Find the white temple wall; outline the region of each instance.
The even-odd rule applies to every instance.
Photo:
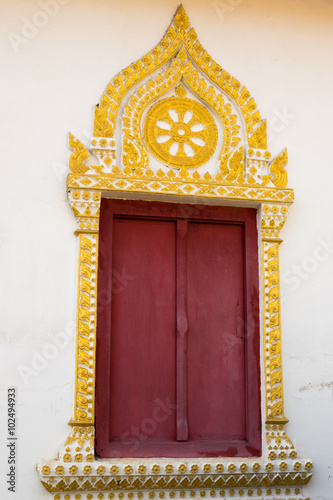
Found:
[[[2,142],[0,243],[1,293],[0,433],[3,437],[0,449],[0,497],[39,500],[52,498],[40,484],[34,465],[42,458],[53,458],[69,433],[67,423],[73,412],[77,259],[76,223],[66,199],[65,187],[69,154],[67,144],[69,131],[87,145],[92,132],[94,108],[108,82],[120,70],[146,53],[161,39],[178,5],[176,1],[89,1],[70,0],[5,2],[1,1],[1,37],[2,83],[1,134]],[[332,283],[333,271],[333,170],[332,165],[333,67],[331,63],[333,46],[333,3],[327,0],[302,0],[271,2],[267,0],[184,1],[184,6],[201,42],[216,61],[248,88],[256,101],[262,116],[268,120],[269,139],[268,146],[274,156],[287,146],[289,184],[295,191],[295,202],[280,236],[285,240],[280,254],[285,412],[290,421],[287,431],[300,454],[314,459],[314,477],[303,493],[313,499],[333,499],[333,433],[332,429],[333,387]],[[18,478],[15,496],[7,490],[6,480],[8,451],[5,440],[7,433],[7,388],[17,387],[18,441]]]

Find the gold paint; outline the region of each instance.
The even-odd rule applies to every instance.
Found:
[[[168,68],[146,84],[138,89],[124,109],[123,122],[123,131],[124,135],[123,146],[123,160],[124,166],[133,169],[138,167],[143,168],[148,167],[149,163],[148,152],[141,136],[140,126],[142,114],[151,102],[177,84],[181,78],[187,83],[192,91],[216,111],[223,127],[223,144],[220,156],[220,164],[221,171],[225,176],[228,172],[228,160],[232,151],[228,154],[231,148],[237,147],[241,141],[240,132],[240,126],[236,112],[232,114],[232,108],[230,103],[225,103],[225,98],[210,85],[203,78],[199,79],[199,74],[190,61],[186,61],[186,65],[182,64],[178,56],[174,61],[180,64],[174,64],[172,69]],[[181,85],[175,90],[182,88],[185,90]],[[184,93],[181,89],[180,92]]]
[[[85,190],[85,180],[89,179],[89,188],[104,191],[108,191],[148,193],[203,197],[223,199],[245,200],[265,202],[272,202],[290,204],[294,202],[294,192],[290,189],[279,189],[248,184],[244,182],[242,186],[236,186],[224,181],[220,173],[213,177],[205,174],[201,176],[198,172],[190,173],[184,168],[166,173],[162,171],[155,173],[148,169],[126,170],[122,171],[116,166],[109,175],[95,176],[78,176],[73,174],[68,176],[67,188],[80,185],[80,189]],[[279,224],[287,218],[281,211],[281,215],[277,219]],[[276,233],[277,227],[268,226],[268,233]],[[78,214],[79,221],[88,219],[83,215]],[[75,203],[71,202],[72,207],[76,208]],[[234,166],[237,167],[237,161]]]
[[[70,170],[74,173],[82,174],[86,173],[90,168],[83,163],[89,158],[89,153],[85,147],[80,141],[75,139],[73,135],[70,132],[69,137],[69,144],[70,148],[74,151],[70,157],[69,164]]]
[[[272,179],[273,184],[278,188],[282,188],[286,187],[288,181],[288,177],[287,172],[284,167],[287,163],[288,159],[287,153],[287,149],[284,149],[278,156],[274,158],[270,164],[270,171],[274,176]]]
[[[267,149],[267,125],[266,120],[263,120],[255,130],[251,136],[248,141],[249,145],[250,148],[259,149]],[[260,156],[260,152],[256,152],[259,153],[259,157]]]
[[[95,361],[94,351],[95,339],[97,284],[97,254],[98,234],[85,234],[79,234],[79,274],[78,295],[77,318],[77,340],[75,406],[74,407],[74,420],[84,424],[94,424],[94,365]],[[91,314],[94,318],[91,322]]]
[[[161,162],[173,167],[180,168],[183,166],[188,168],[197,167],[208,161],[215,151],[218,137],[217,130],[213,117],[203,105],[191,99],[180,97],[173,97],[160,101],[151,108],[145,120],[144,135],[146,143],[154,156],[158,158]],[[171,153],[171,147],[176,146],[175,153]],[[200,127],[198,131],[192,130],[196,127]],[[160,142],[164,138],[168,139]],[[186,148],[190,148],[190,153]]]
[[[187,16],[182,6],[177,11],[173,20],[163,39],[154,49],[141,59],[126,68],[113,78],[102,97],[100,104],[95,109],[94,137],[113,137],[117,116],[121,102],[130,89],[134,87],[142,80],[163,66],[171,66],[177,54],[181,58],[189,57],[193,65],[198,67],[203,74],[219,88],[228,94],[239,106],[246,128],[247,137],[251,138],[256,126],[262,122],[255,102],[246,88],[217,64],[198,41],[195,31],[191,27]],[[180,24],[179,19],[180,14],[187,21]]]

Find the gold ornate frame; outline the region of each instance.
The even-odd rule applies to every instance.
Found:
[[[280,233],[294,199],[293,190],[287,188],[286,149],[272,160],[267,149],[266,122],[260,118],[255,102],[246,88],[215,63],[199,42],[181,5],[162,41],[148,54],[113,78],[95,111],[94,135],[89,150],[70,134],[70,146],[73,150],[69,163],[71,173],[67,181],[68,199],[78,223],[79,261],[74,417],[69,423],[71,432],[57,459],[43,461],[37,466],[42,483],[56,500],[146,498],[252,497],[303,498],[300,487],[311,479],[312,460],[298,458],[293,444],[286,434],[285,427],[288,421],[284,416],[280,316],[279,257]],[[261,225],[263,312],[263,357],[261,364],[265,389],[265,414],[263,429],[266,437],[261,458],[143,459],[97,459],[94,453],[94,402],[97,269],[100,201],[102,197],[111,197],[244,206],[252,206],[258,209],[258,219]],[[211,110],[220,121],[224,138],[218,158],[218,171],[214,174],[189,168],[150,168],[150,155],[140,127],[146,109],[157,99],[179,85],[192,93]]]

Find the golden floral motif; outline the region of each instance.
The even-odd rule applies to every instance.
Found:
[[[133,468],[129,465],[128,465],[124,467],[124,470],[126,474],[130,474],[133,473]]]
[[[103,474],[105,471],[105,467],[100,465],[101,466],[98,466],[96,470],[98,474]]]
[[[144,474],[146,471],[146,467],[144,465],[140,465],[138,468],[138,472],[141,474]]]
[[[57,474],[59,474],[59,475],[64,473],[64,467],[62,466],[57,466],[56,469],[55,468]]]
[[[261,149],[267,149],[267,125],[266,120],[263,120],[257,127],[250,137],[249,138],[249,144],[250,148]],[[256,152],[259,153],[259,157],[260,156],[260,152]]]
[[[246,472],[248,468],[247,464],[243,463],[240,465],[240,468],[241,472]]]
[[[50,473],[50,467],[48,466],[43,466],[42,469],[42,473],[46,475]]]
[[[69,473],[70,471],[73,475],[74,474],[78,471],[78,467],[74,465],[72,465],[69,469]]]
[[[114,465],[110,468],[110,472],[113,474],[117,474],[119,470],[119,468],[115,465]]]
[[[160,471],[160,466],[155,464],[154,466],[153,464],[152,471],[154,473],[159,473]]]
[[[237,467],[233,464],[231,464],[228,466],[228,470],[231,472],[235,472],[236,468]]]
[[[201,104],[193,99],[178,97],[171,97],[157,102],[149,111],[145,121],[144,130],[144,135],[146,143],[154,156],[167,165],[179,168],[183,166],[190,168],[197,167],[208,161],[214,152],[217,144],[218,135],[214,119],[207,109]]]
[[[216,470],[217,472],[221,472],[225,469],[224,468],[223,464],[220,464],[220,463],[216,465]]]
[[[168,473],[172,473],[173,471],[173,465],[171,464],[167,464],[165,467],[166,472]]]
[[[192,473],[197,473],[199,469],[200,468],[196,465],[192,465],[190,470],[191,470]]]
[[[265,470],[272,471],[273,469],[273,464],[269,463],[267,463],[265,467],[267,469]]]
[[[185,464],[180,464],[178,468],[179,472],[184,473],[185,473],[187,468]]]
[[[84,466],[83,470],[85,474],[90,474],[92,470],[92,467],[89,465],[85,465],[87,466]]]
[[[211,470],[211,465],[209,464],[205,464],[203,467],[203,469],[205,473],[209,473]]]

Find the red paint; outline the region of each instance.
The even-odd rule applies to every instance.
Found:
[[[204,439],[243,440],[246,435],[245,410],[245,362],[244,341],[236,336],[235,304],[240,301],[243,310],[243,276],[244,272],[243,253],[243,225],[191,223],[188,232],[188,300],[189,334],[188,355],[190,360],[188,372],[188,399],[190,439]]]
[[[187,341],[188,323],[186,302],[187,302],[187,221],[178,218],[177,223],[177,313],[177,336],[176,359],[177,357],[176,380],[177,409],[176,411],[177,433],[176,437],[177,441],[188,441],[187,381],[187,361],[188,357],[187,350]]]
[[[96,452],[103,457],[136,457],[257,456],[261,454],[260,410],[258,295],[258,254],[255,210],[226,207],[200,206],[136,201],[102,200],[101,210],[98,285],[97,353],[96,358]]]

